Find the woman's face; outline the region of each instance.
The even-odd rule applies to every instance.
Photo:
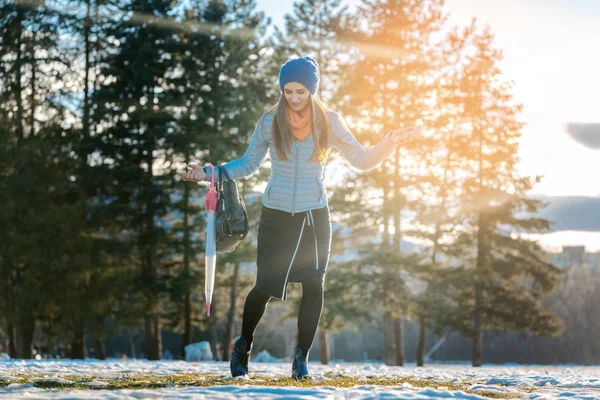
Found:
[[[284,85],[284,94],[287,101],[290,106],[294,111],[298,112],[302,112],[309,103],[310,92],[305,86],[300,83],[296,82],[290,82]]]

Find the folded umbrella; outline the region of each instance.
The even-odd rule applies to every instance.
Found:
[[[214,182],[215,170],[213,165],[209,165],[212,171],[211,178],[211,183],[205,202],[207,209],[207,223],[205,249],[205,296],[206,300],[207,316],[210,316],[210,305],[211,305],[214,287],[216,264],[216,238],[215,215],[218,201],[217,197],[217,193]]]

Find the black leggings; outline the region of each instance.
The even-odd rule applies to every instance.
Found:
[[[302,350],[303,356],[307,356],[313,342],[321,315],[323,306],[324,283],[319,280],[302,281],[302,296],[298,319],[298,347]],[[264,313],[271,297],[262,293],[254,287],[249,293],[244,306],[242,328],[242,335],[249,344],[253,341],[254,332]]]

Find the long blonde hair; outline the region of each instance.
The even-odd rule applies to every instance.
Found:
[[[311,133],[315,149],[309,160],[317,162],[326,160],[328,153],[328,138],[331,132],[331,128],[328,114],[329,108],[320,100],[311,93],[309,96],[309,109],[311,113]],[[268,112],[274,111],[272,127],[272,136],[277,155],[280,160],[287,160],[287,154],[291,152],[291,148],[294,141],[294,137],[286,110],[287,101],[283,92],[278,102]],[[321,134],[319,138],[317,135],[317,126],[321,125]]]

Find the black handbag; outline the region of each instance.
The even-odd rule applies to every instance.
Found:
[[[218,203],[215,217],[216,233],[216,247],[217,253],[228,253],[234,250],[238,245],[247,235],[249,228],[248,218],[245,203],[238,191],[236,182],[230,179],[226,170],[220,166],[215,169],[218,173]]]

